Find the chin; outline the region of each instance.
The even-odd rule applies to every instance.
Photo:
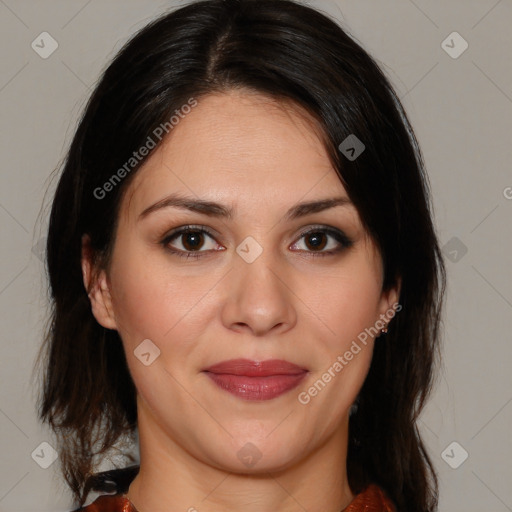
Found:
[[[220,444],[214,443],[216,447],[222,448],[212,455],[212,459],[217,461],[216,465],[224,470],[235,473],[252,474],[262,474],[270,472],[276,472],[287,469],[295,464],[305,444],[304,442],[300,442],[295,446],[286,443],[285,439],[290,439],[291,436],[283,435],[283,431],[279,435],[275,432],[269,436],[275,436],[271,441],[269,438],[254,436],[243,435],[243,439],[235,437],[231,439],[231,444],[223,449]],[[233,456],[226,456],[231,453]]]

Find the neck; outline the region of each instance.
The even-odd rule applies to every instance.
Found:
[[[139,408],[140,471],[130,485],[127,495],[138,512],[160,511],[215,512],[260,512],[264,510],[273,510],[277,512],[341,512],[354,498],[349,486],[346,476],[346,446],[348,426],[348,417],[341,428],[319,448],[302,459],[282,469],[245,474],[224,470],[204,460],[200,460],[187,451],[154,421],[147,421]]]

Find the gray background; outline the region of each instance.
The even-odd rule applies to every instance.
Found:
[[[448,272],[448,289],[444,328],[444,364],[434,392],[419,425],[438,472],[441,484],[440,512],[512,511],[512,389],[510,320],[512,311],[511,221],[512,215],[512,69],[511,0],[414,0],[310,1],[335,17],[382,65],[403,101],[423,149],[433,191],[436,224],[445,255]],[[0,283],[1,322],[0,367],[0,512],[69,510],[71,498],[58,473],[58,462],[44,469],[39,465],[50,451],[41,442],[53,443],[49,432],[38,424],[35,412],[37,378],[32,378],[32,369],[48,309],[41,249],[47,224],[47,208],[55,184],[48,177],[63,158],[83,105],[102,70],[130,35],[166,9],[179,3],[143,0],[0,0],[0,46],[1,176],[0,199],[1,250]],[[56,51],[44,60],[30,45],[45,30],[59,43]],[[441,44],[455,30],[470,46],[457,58],[450,57]],[[448,38],[452,53],[462,50],[462,40]],[[470,455],[461,465],[463,450]]]

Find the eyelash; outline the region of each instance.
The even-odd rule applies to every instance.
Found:
[[[216,238],[214,234],[204,227],[190,225],[180,228],[178,228],[167,235],[160,243],[164,247],[166,251],[183,258],[192,258],[197,259],[203,257],[204,253],[208,253],[212,251],[185,251],[173,249],[168,246],[171,241],[184,234],[191,233],[204,233],[213,239]],[[299,240],[309,234],[314,233],[322,232],[330,235],[340,244],[339,248],[328,251],[306,251],[314,257],[319,257],[332,256],[337,254],[343,250],[352,246],[354,242],[341,231],[332,228],[320,226],[316,226],[300,233]]]

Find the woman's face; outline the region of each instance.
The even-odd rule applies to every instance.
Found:
[[[397,299],[395,290],[382,295],[382,266],[379,254],[363,229],[356,210],[350,203],[323,209],[297,209],[298,204],[348,197],[311,125],[291,110],[285,112],[261,95],[233,92],[200,98],[197,105],[174,127],[167,140],[151,154],[130,185],[123,200],[109,274],[98,280],[111,294],[92,293],[93,311],[101,325],[119,330],[138,395],[139,433],[143,442],[162,454],[170,447],[227,471],[252,472],[286,469],[332,439],[345,440],[349,409],[365,380],[373,352],[373,334],[362,335],[367,328],[384,325],[379,321]],[[282,368],[269,367],[270,376],[233,376],[237,369],[221,369],[219,374],[204,372],[207,367],[237,358],[254,361],[283,360],[295,365],[287,376]],[[217,204],[232,212],[230,217],[218,215],[220,209],[200,211],[164,204],[170,195]],[[170,236],[173,231],[193,225],[193,233]],[[345,246],[344,235],[353,243]]]

